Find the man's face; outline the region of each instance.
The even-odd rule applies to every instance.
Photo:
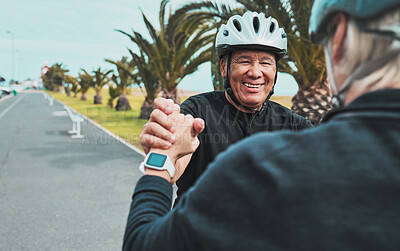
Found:
[[[260,108],[270,92],[274,84],[274,80],[276,73],[276,63],[274,54],[260,51],[242,50],[233,50],[230,68],[230,84],[235,96],[241,105],[257,109]],[[222,77],[226,78],[226,60],[222,59],[221,62],[221,73]]]

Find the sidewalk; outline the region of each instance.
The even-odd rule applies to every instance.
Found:
[[[51,107],[41,93],[22,93],[0,103],[0,170],[0,250],[120,250],[128,212],[134,185],[141,175],[137,168],[143,157],[87,121],[82,124],[83,139],[72,139],[67,131],[72,129],[72,123],[63,110],[63,106],[55,100]]]

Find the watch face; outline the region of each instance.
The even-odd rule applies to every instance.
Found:
[[[157,167],[163,167],[165,162],[167,158],[167,156],[160,154],[155,153],[151,153],[148,158],[146,162],[146,165]]]

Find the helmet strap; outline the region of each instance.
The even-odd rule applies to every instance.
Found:
[[[246,109],[251,109],[242,105],[241,105],[234,94],[230,84],[230,67],[232,55],[232,50],[230,50],[228,51],[227,62],[227,72],[226,77],[224,80],[224,87],[226,90],[226,91],[231,99],[237,106],[241,106],[245,108]]]
[[[278,63],[279,59],[278,56],[275,55],[276,71],[275,77],[274,80],[274,84],[266,100],[266,101],[270,99],[270,98],[274,93],[274,88],[277,81],[278,71]]]
[[[324,47],[326,63],[326,68],[329,76],[330,86],[332,88],[333,94],[332,101],[332,105],[335,109],[336,108],[343,106],[343,103],[340,97],[334,77],[333,71],[332,60],[331,54],[329,49],[331,45],[331,42],[329,41],[326,47]]]

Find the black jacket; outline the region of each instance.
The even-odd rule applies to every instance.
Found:
[[[281,105],[272,101],[268,101],[262,111],[255,113],[247,113],[239,111],[231,104],[227,101],[224,91],[214,91],[190,97],[181,105],[181,112],[185,114],[190,114],[194,117],[204,119],[205,123],[205,130],[199,135],[200,145],[193,155],[191,160],[184,173],[177,183],[178,189],[177,193],[179,197],[190,188],[205,170],[208,164],[212,162],[219,153],[223,151],[230,145],[237,142],[246,137],[259,132],[285,130],[298,131],[306,128],[313,127],[310,121],[296,114],[292,111]]]
[[[151,176],[142,177],[136,187],[128,220],[124,241],[124,250],[186,250],[333,250],[397,250],[400,246],[400,89],[374,92],[361,96],[345,108],[334,112],[327,117],[327,123],[316,128],[296,133],[286,132],[263,133],[247,138],[219,155],[193,187],[181,199],[175,208],[170,212],[172,200],[172,189],[170,184],[162,178]]]

